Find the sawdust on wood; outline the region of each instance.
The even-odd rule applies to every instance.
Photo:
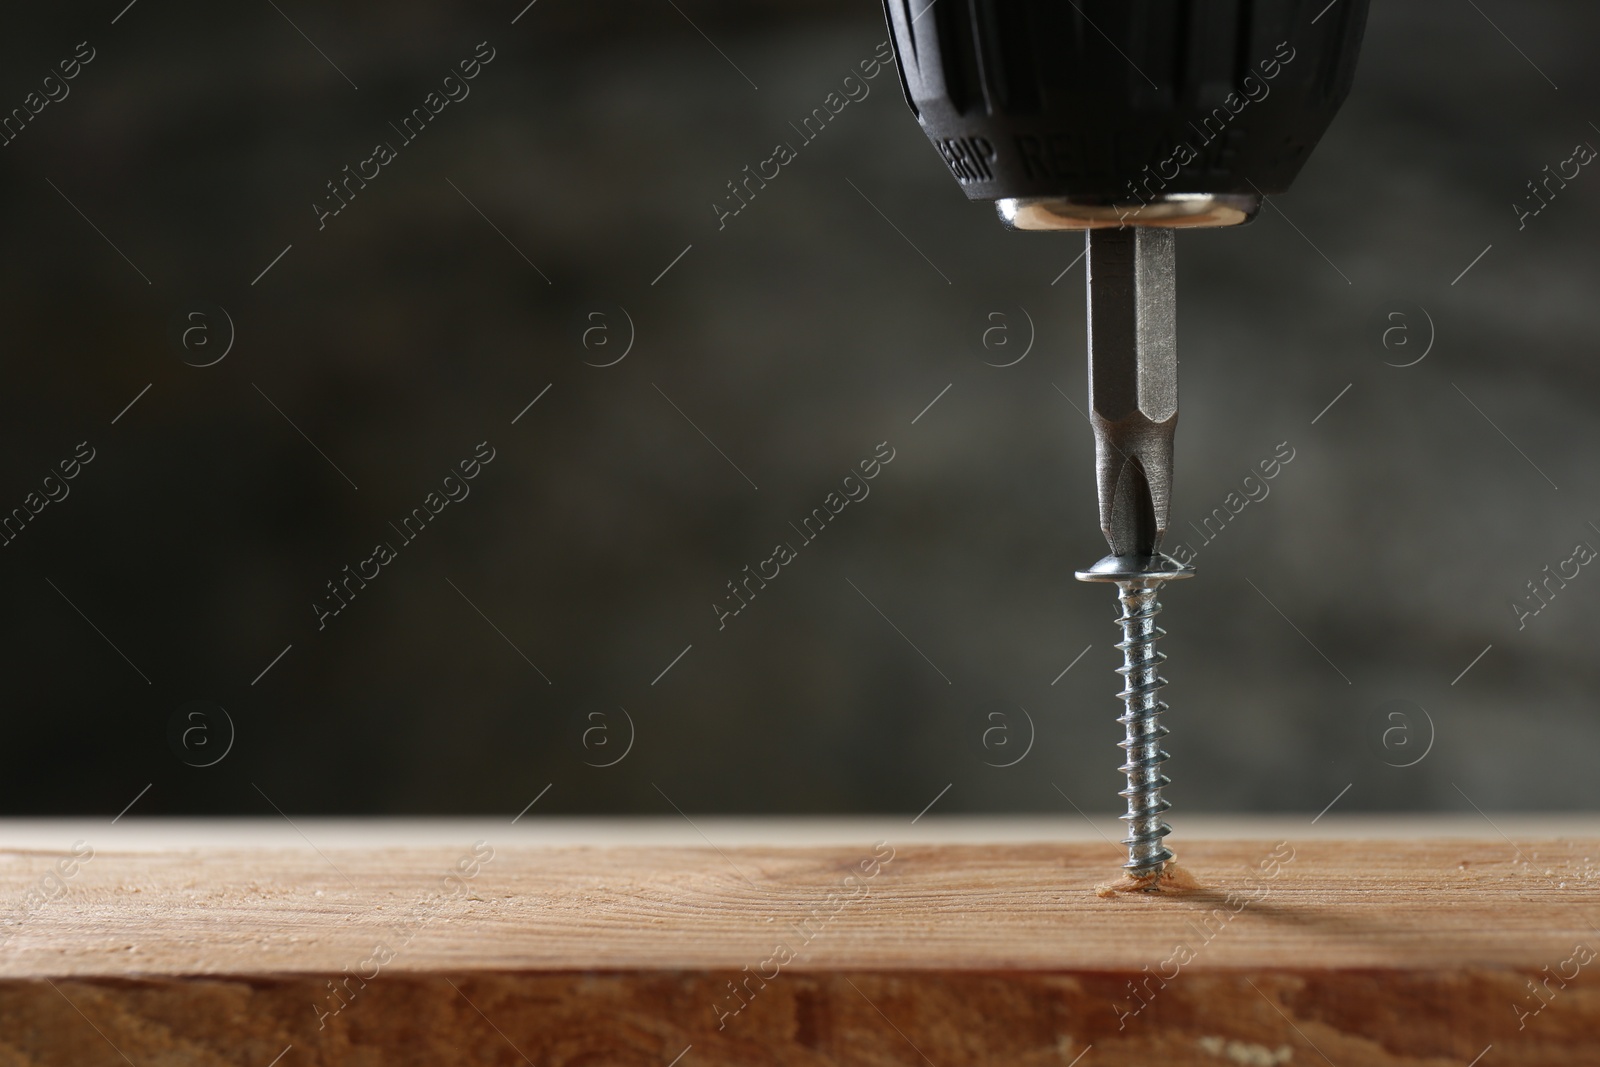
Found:
[[[1140,876],[1127,875],[1117,881],[1096,886],[1096,895],[1102,898],[1110,898],[1120,894],[1140,892],[1181,892],[1201,888],[1198,880],[1174,860],[1168,862],[1159,874]]]

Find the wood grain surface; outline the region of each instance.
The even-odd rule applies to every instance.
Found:
[[[1408,836],[1339,841],[1312,834],[1182,841],[1179,860],[1197,887],[1179,892],[1100,895],[1095,889],[1116,879],[1117,849],[1103,841],[937,843],[926,831],[830,845],[722,844],[714,828],[698,844],[551,844],[483,837],[359,848],[346,836],[296,831],[299,843],[157,844],[0,850],[0,1064],[281,1064],[629,1064],[690,1067],[714,1064],[1011,1064],[1410,1065],[1599,1064],[1600,836],[1430,836],[1425,820]]]

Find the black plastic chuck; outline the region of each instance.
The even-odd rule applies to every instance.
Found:
[[[1332,120],[1351,85],[1368,11],[1364,0],[1015,0],[884,0],[906,99],[928,137],[969,199],[1068,197],[1083,203],[1144,204],[1170,194],[1275,194],[1287,189]]]

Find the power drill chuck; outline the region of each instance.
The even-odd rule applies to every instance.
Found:
[[[1019,229],[1082,229],[1115,225],[1212,226],[1248,222],[1265,194],[1283,193],[1295,178],[1350,89],[1367,14],[1365,0],[1014,0],[884,0],[906,98],[925,133],[969,199],[997,201],[1003,220]]]

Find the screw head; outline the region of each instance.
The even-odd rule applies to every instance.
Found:
[[[1129,583],[1146,585],[1193,577],[1196,572],[1192,566],[1181,563],[1169,556],[1159,553],[1152,556],[1122,555],[1107,555],[1088,569],[1075,572],[1076,579],[1087,582]]]

